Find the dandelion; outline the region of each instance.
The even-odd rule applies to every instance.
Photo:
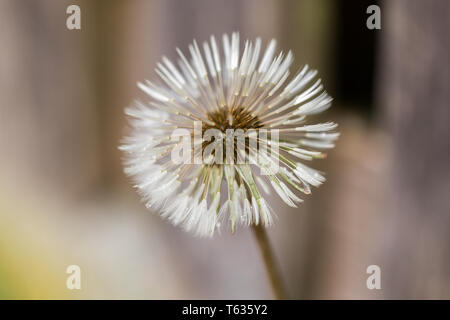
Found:
[[[230,38],[226,33],[222,38],[222,53],[214,36],[200,46],[195,40],[189,47],[190,59],[177,48],[178,58],[177,65],[164,56],[155,70],[160,78],[160,83],[146,81],[137,85],[152,99],[149,103],[137,102],[126,110],[132,130],[120,148],[126,153],[124,172],[132,178],[147,207],[160,211],[162,216],[177,225],[200,236],[211,236],[223,223],[229,223],[233,232],[237,225],[248,225],[268,226],[273,223],[274,214],[265,197],[272,192],[276,192],[286,204],[293,207],[302,202],[299,194],[310,194],[311,186],[318,187],[325,181],[324,174],[308,166],[305,162],[325,157],[324,150],[332,148],[339,134],[333,131],[337,125],[331,122],[314,124],[308,123],[308,118],[330,108],[332,99],[324,90],[320,79],[316,79],[317,72],[305,66],[292,76],[290,68],[293,62],[292,52],[276,54],[276,40],[271,40],[264,51],[259,37],[253,42],[247,40],[241,51],[238,33],[233,33]],[[200,123],[202,135],[210,128],[220,132],[225,136],[228,129],[241,130],[246,139],[243,145],[245,162],[236,163],[213,163],[206,161],[197,162],[192,159],[204,153],[216,142],[202,138],[199,142],[195,135],[196,123]],[[178,162],[173,159],[174,151],[186,145],[186,140],[176,137],[173,132],[182,129],[195,142],[188,162]],[[267,137],[257,136],[258,146],[249,144],[250,133],[256,130],[269,130]],[[263,144],[271,146],[270,153],[260,153],[256,148]],[[242,155],[235,144],[232,154]],[[218,155],[219,148],[209,155]],[[272,171],[273,164],[277,164],[277,171]]]

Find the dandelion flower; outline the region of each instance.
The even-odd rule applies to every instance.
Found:
[[[332,99],[324,90],[320,79],[315,79],[318,72],[305,66],[292,76],[290,68],[293,62],[292,52],[276,54],[276,41],[271,39],[264,51],[259,37],[253,42],[247,40],[241,51],[238,33],[233,33],[230,38],[226,33],[222,38],[222,53],[214,36],[200,46],[195,40],[189,45],[190,59],[177,48],[178,58],[177,65],[164,56],[155,70],[160,78],[158,83],[146,81],[137,86],[151,98],[148,103],[137,102],[125,111],[129,118],[131,132],[120,147],[125,153],[125,173],[132,178],[147,207],[160,211],[162,216],[177,225],[200,236],[211,236],[223,223],[229,223],[233,232],[237,225],[272,225],[274,213],[264,197],[274,191],[288,206],[295,207],[301,202],[300,193],[309,194],[312,186],[319,187],[325,180],[322,173],[308,166],[305,162],[324,157],[323,150],[332,148],[339,134],[333,131],[338,126],[332,122],[313,124],[308,123],[308,119],[330,107]],[[196,161],[197,156],[204,155],[208,147],[217,146],[216,141],[205,135],[209,128],[224,134],[228,143],[227,129],[239,130],[244,136],[243,151],[238,149],[236,143],[228,152],[222,144],[210,154],[216,157],[222,149],[228,155],[241,156],[241,162],[210,162],[206,158]],[[187,156],[190,161],[179,163],[172,158],[175,150],[192,143],[174,135],[175,130],[181,130],[194,141],[193,152]],[[265,131],[266,135],[256,135],[257,146],[250,144],[251,132]],[[270,146],[270,152],[262,153],[256,149],[263,145]],[[200,131],[200,140],[195,134]],[[271,170],[276,163],[277,170]]]

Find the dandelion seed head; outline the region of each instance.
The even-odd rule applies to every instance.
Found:
[[[336,123],[308,123],[310,117],[329,109],[332,99],[324,90],[320,79],[316,79],[317,72],[306,65],[298,73],[291,75],[292,52],[276,54],[276,40],[271,40],[263,51],[262,42],[258,37],[255,41],[246,40],[242,49],[238,33],[222,36],[222,47],[213,35],[200,45],[196,40],[188,47],[189,57],[177,48],[178,58],[176,64],[164,56],[155,70],[159,78],[159,83],[147,81],[138,83],[138,87],[152,99],[147,103],[138,102],[125,110],[132,130],[119,148],[125,153],[124,170],[133,180],[136,187],[147,207],[160,212],[163,217],[186,230],[200,236],[211,236],[220,226],[229,225],[234,233],[236,226],[248,226],[252,224],[268,226],[273,223],[274,213],[264,197],[275,192],[288,206],[295,207],[303,201],[299,195],[312,193],[310,186],[317,187],[324,183],[325,177],[322,173],[306,165],[305,162],[324,158],[326,149],[331,149],[339,136]],[[194,142],[187,161],[181,163],[174,160],[174,152]],[[223,155],[231,156],[245,161],[222,162],[211,161]],[[236,137],[226,135],[229,130],[243,133],[242,143],[237,142]],[[264,153],[260,151],[261,146],[268,146],[270,151]],[[226,149],[229,141],[233,142],[231,149]],[[200,123],[200,140],[196,134]],[[214,139],[209,136],[208,132],[215,132]],[[225,139],[221,145],[217,137]],[[253,136],[256,131],[265,134]]]

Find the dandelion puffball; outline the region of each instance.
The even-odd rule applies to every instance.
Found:
[[[330,107],[332,99],[323,89],[320,79],[315,79],[317,72],[306,66],[291,77],[289,68],[293,62],[292,52],[276,54],[276,40],[271,40],[264,51],[259,37],[253,42],[247,40],[241,51],[238,33],[233,33],[230,38],[226,33],[222,38],[222,51],[214,36],[200,47],[195,40],[189,47],[190,59],[177,48],[178,58],[177,65],[164,56],[155,70],[160,78],[159,83],[146,81],[137,85],[151,98],[148,103],[138,102],[126,109],[132,131],[119,148],[125,152],[125,173],[132,178],[147,207],[160,211],[162,216],[177,225],[200,236],[211,236],[221,225],[229,223],[233,232],[237,225],[261,224],[267,227],[273,223],[273,212],[264,197],[275,191],[287,205],[294,207],[302,201],[298,194],[309,194],[312,186],[317,187],[326,181],[322,173],[303,163],[325,156],[323,150],[333,148],[339,133],[332,131],[338,126],[333,122],[309,124],[308,119]]]

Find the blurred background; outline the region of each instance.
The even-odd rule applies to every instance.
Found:
[[[234,236],[224,232],[210,240],[198,239],[172,226],[155,214],[147,211],[122,171],[121,153],[116,149],[127,127],[123,109],[137,99],[146,97],[136,88],[136,81],[155,78],[154,68],[162,54],[174,59],[176,45],[184,51],[193,38],[203,42],[212,34],[219,36],[225,32],[240,31],[241,39],[261,37],[265,42],[275,37],[281,50],[293,49],[296,59],[293,68],[297,69],[306,63],[319,70],[327,90],[336,100],[325,118],[338,122],[341,139],[325,160],[313,164],[327,172],[328,182],[312,193],[298,209],[290,209],[275,197],[271,200],[279,219],[269,232],[290,298],[301,299],[450,299],[450,105],[450,37],[450,2],[446,0],[346,1],[320,0],[154,0],[95,0],[0,0],[0,299],[272,299],[260,255],[250,230],[241,228]],[[66,289],[66,267],[73,264],[81,266],[82,290]],[[72,3],[81,7],[81,30],[68,30],[66,9]],[[366,7],[377,3],[381,9],[381,30],[368,30]],[[377,264],[381,269],[381,290],[368,290],[366,267]]]

